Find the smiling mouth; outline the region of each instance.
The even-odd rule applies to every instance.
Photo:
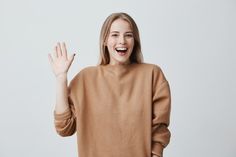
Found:
[[[125,55],[128,49],[129,48],[115,48],[116,52],[120,55],[122,56]]]

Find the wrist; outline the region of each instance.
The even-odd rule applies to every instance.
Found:
[[[56,80],[59,81],[67,81],[67,73],[61,73],[56,75]]]

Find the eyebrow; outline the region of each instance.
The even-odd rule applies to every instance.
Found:
[[[113,32],[109,32],[112,33],[121,33],[118,31],[111,31]],[[129,32],[124,32],[127,33],[134,33],[131,31],[127,31]]]

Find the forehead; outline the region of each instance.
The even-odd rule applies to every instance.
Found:
[[[126,20],[120,19],[116,19],[116,20],[112,22],[110,29],[110,33],[112,31],[132,31],[131,25]]]

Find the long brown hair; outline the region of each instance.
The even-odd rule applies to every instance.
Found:
[[[141,50],[141,45],[138,27],[137,26],[134,20],[131,16],[126,13],[121,12],[119,13],[113,13],[109,16],[106,19],[102,26],[102,28],[100,34],[100,54],[99,63],[97,64],[102,65],[109,64],[110,60],[110,58],[107,46],[105,44],[108,35],[110,30],[110,28],[113,22],[118,19],[122,19],[128,22],[130,25],[133,32],[134,40],[134,47],[130,57],[130,63],[142,63],[143,61],[143,56]]]

